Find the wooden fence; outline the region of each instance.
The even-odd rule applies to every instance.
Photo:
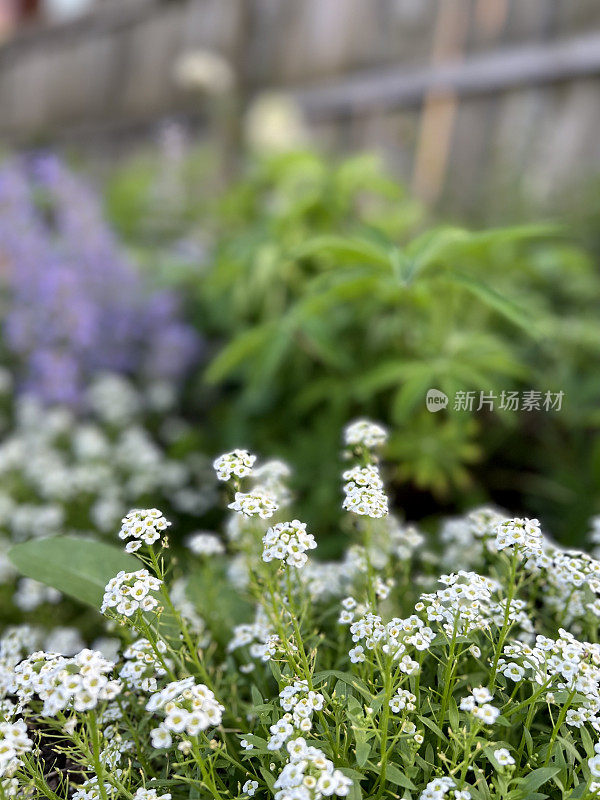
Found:
[[[234,65],[246,104],[255,93],[270,88],[283,89],[297,99],[316,139],[337,150],[376,148],[383,152],[395,171],[427,202],[446,201],[459,212],[501,213],[508,198],[545,207],[563,195],[575,181],[600,170],[600,2],[591,0],[242,0],[102,0],[91,14],[63,25],[31,27],[0,47],[0,138],[11,146],[42,140],[106,148],[125,138],[136,140],[155,128],[156,122],[169,116],[202,117],[198,97],[176,85],[172,67],[181,54],[201,48],[219,52]]]

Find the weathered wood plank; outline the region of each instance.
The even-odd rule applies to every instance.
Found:
[[[311,116],[342,116],[368,113],[373,108],[393,108],[420,104],[425,96],[432,92],[464,95],[485,94],[533,84],[542,86],[548,83],[575,79],[600,74],[600,34],[594,33],[569,40],[505,49],[483,55],[470,57],[463,62],[451,63],[420,70],[390,69],[358,74],[346,79],[325,85],[294,90],[293,94]]]

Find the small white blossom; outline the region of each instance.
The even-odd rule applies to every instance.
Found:
[[[312,534],[306,533],[306,524],[296,520],[279,523],[268,529],[262,541],[264,546],[262,559],[266,562],[274,560],[280,560],[291,566],[299,568],[305,565],[307,561],[306,551],[316,548],[317,544]]]
[[[384,445],[387,440],[387,431],[382,426],[368,420],[362,419],[354,422],[348,425],[345,430],[345,443],[350,446],[363,446],[368,449],[372,449]]]
[[[257,489],[246,493],[236,492],[234,501],[228,505],[228,508],[238,513],[248,517],[258,516],[263,519],[270,518],[278,508],[277,504],[267,492]]]
[[[119,532],[119,538],[125,540],[130,538],[134,540],[128,542],[125,549],[131,553],[139,549],[143,544],[150,545],[159,540],[162,534],[171,524],[162,514],[161,510],[154,508],[148,509],[135,509],[129,512],[122,520],[122,526]]]
[[[232,476],[239,478],[245,477],[251,475],[253,466],[256,460],[256,456],[251,454],[247,450],[237,449],[233,451],[220,456],[212,463],[218,479],[222,481],[229,481]]]

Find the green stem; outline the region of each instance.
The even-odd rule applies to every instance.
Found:
[[[458,614],[454,621],[452,637],[450,643],[448,658],[446,662],[444,674],[444,687],[441,706],[438,721],[438,726],[442,731],[448,707],[452,688],[452,673],[454,669],[454,658],[456,646]]]
[[[550,760],[553,746],[556,740],[560,728],[564,722],[572,700],[576,692],[576,688],[573,688],[570,693],[565,704],[561,709],[551,735],[547,753],[543,766],[546,767]]]
[[[511,607],[512,601],[516,593],[516,572],[518,561],[518,552],[516,548],[512,558],[510,576],[507,596],[506,601],[506,606],[503,623],[496,648],[489,681],[488,686],[488,690],[493,694],[497,672],[498,663],[502,653],[505,641],[511,626],[510,617]]]
[[[104,767],[100,758],[100,737],[95,714],[93,711],[87,714],[88,729],[92,745],[92,749],[91,753],[93,762],[93,766],[98,780],[98,787],[102,800],[108,800],[108,796],[104,784]]]

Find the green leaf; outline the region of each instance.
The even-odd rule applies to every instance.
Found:
[[[10,561],[21,574],[54,588],[80,601],[99,609],[106,584],[114,576],[121,571],[134,571],[140,568],[140,562],[134,557],[125,553],[118,547],[82,537],[67,535],[34,540],[13,546],[8,553]]]
[[[536,324],[527,310],[483,282],[471,276],[454,271],[448,273],[452,281],[458,284],[494,310],[525,331],[534,338],[539,338],[540,334]]]
[[[209,383],[215,384],[224,379],[249,357],[253,356],[270,342],[275,330],[274,324],[270,322],[265,324],[253,327],[233,339],[230,344],[224,347],[208,366],[204,374],[204,379]]]
[[[364,767],[369,757],[371,750],[371,746],[365,735],[365,732],[360,729],[355,730],[356,746],[356,760],[359,767]]]
[[[535,770],[530,773],[519,782],[519,787],[524,793],[527,798],[529,792],[533,792],[538,788],[544,784],[560,771],[560,767],[543,767]]]
[[[419,720],[426,726],[431,730],[440,738],[444,740],[448,740],[446,736],[439,726],[427,717],[419,716]]]
[[[369,240],[331,235],[324,235],[310,239],[294,251],[293,256],[299,258],[325,253],[329,253],[341,258],[390,268],[390,256],[386,249]]]
[[[407,776],[396,766],[391,763],[387,765],[386,772],[386,779],[397,785],[410,790],[416,790],[415,786]]]

